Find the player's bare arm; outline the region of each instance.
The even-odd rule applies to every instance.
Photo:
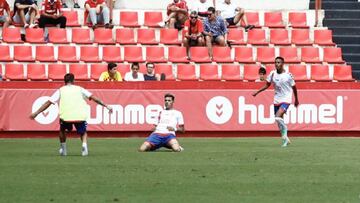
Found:
[[[37,115],[46,110],[49,106],[53,104],[51,101],[48,101],[46,102],[36,111],[30,115],[31,120],[32,119],[34,119],[38,116]]]
[[[294,85],[295,86],[292,86],[293,92],[294,94],[295,100],[294,104],[296,108],[299,104],[297,90],[296,85]]]
[[[261,89],[260,89],[256,92],[252,94],[254,97],[261,92],[265,90],[270,87],[271,83],[267,82],[266,83]]]
[[[92,95],[92,96],[89,97],[89,100],[92,100],[96,103],[108,109],[111,114],[113,110],[112,107],[109,106],[105,104],[98,98]]]
[[[177,129],[175,129],[172,127],[168,126],[167,129],[170,131],[175,131],[183,133],[185,133],[185,130],[184,125],[179,125]]]

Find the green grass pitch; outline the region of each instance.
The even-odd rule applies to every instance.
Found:
[[[141,138],[128,138],[101,139],[89,138],[89,157],[80,157],[81,146],[79,139],[68,139],[68,157],[58,156],[58,139],[0,139],[0,202],[59,202],[63,203],[74,202],[155,202],[222,202],[270,202],[313,203],[360,202],[360,138],[292,138],[293,144],[286,148],[280,148],[280,138],[179,138],[186,151],[179,153],[170,152],[164,149],[157,152],[143,153],[137,152],[137,148],[145,140]]]

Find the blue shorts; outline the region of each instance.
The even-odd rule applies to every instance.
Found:
[[[155,150],[162,147],[166,146],[170,140],[175,139],[176,139],[175,135],[171,134],[165,135],[158,134],[156,133],[152,133],[147,139],[146,141],[152,145],[151,150]]]
[[[86,132],[87,124],[87,122],[86,121],[74,122],[69,122],[63,121],[61,118],[60,121],[60,129],[61,131],[65,130],[69,132],[72,131],[73,125],[75,126],[77,133],[77,134],[82,135]]]
[[[230,17],[232,18],[226,18],[227,23],[230,25],[236,25],[234,22],[234,17]]]
[[[280,108],[284,109],[285,114],[288,108],[289,108],[290,104],[286,103],[281,103],[279,104],[275,104],[274,107],[274,112],[275,116],[277,112]]]

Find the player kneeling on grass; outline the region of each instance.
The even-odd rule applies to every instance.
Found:
[[[179,152],[183,150],[176,138],[175,132],[178,131],[183,133],[185,132],[183,115],[180,111],[173,109],[173,105],[175,97],[171,94],[165,94],[164,99],[165,97],[165,109],[159,112],[158,122],[155,127],[155,129],[151,135],[147,139],[140,147],[139,150],[140,152],[151,151],[164,147],[171,149],[175,152]]]
[[[282,146],[285,147],[291,143],[287,135],[287,130],[288,132],[287,126],[284,121],[283,116],[292,102],[292,93],[294,93],[295,99],[294,104],[296,108],[299,104],[296,85],[291,73],[285,71],[284,66],[283,68],[284,63],[284,59],[281,57],[276,57],[275,64],[276,70],[271,71],[266,80],[266,85],[253,94],[254,97],[261,92],[267,89],[273,82],[274,86],[274,90],[275,94],[274,99],[274,106],[275,120],[281,133],[282,139]]]
[[[60,99],[59,109],[60,125],[60,132],[59,136],[60,142],[60,149],[59,151],[60,155],[65,156],[67,155],[66,142],[66,133],[71,131],[74,125],[78,133],[81,137],[82,145],[82,156],[88,156],[87,137],[87,133],[86,129],[87,125],[87,104],[85,99],[91,100],[102,106],[106,107],[111,114],[112,108],[104,103],[87,90],[79,86],[74,85],[74,74],[69,73],[64,76],[65,85],[59,89],[52,95],[50,100],[43,104],[38,110],[31,114],[30,118],[33,119],[39,114],[47,109],[51,105],[56,103],[56,101]]]

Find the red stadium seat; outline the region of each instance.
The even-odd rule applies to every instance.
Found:
[[[222,73],[221,78],[222,80],[231,81],[237,81],[241,80],[240,77],[240,66],[236,64],[223,64],[222,67]]]
[[[274,63],[275,53],[275,48],[271,47],[258,47],[257,50],[257,61],[263,63]]]
[[[203,80],[207,81],[210,80],[220,80],[220,78],[218,74],[218,65],[214,64],[201,64],[200,67],[200,79]]]
[[[146,61],[151,62],[158,63],[162,62],[166,62],[168,60],[165,58],[164,51],[164,47],[152,46],[148,46],[150,47],[146,47]]]
[[[247,42],[250,44],[255,45],[268,45],[268,43],[266,39],[265,30],[259,29],[253,29],[248,31],[248,38]]]
[[[65,16],[67,20],[66,25],[68,27],[80,27],[80,25],[78,19],[78,15],[77,10],[62,10],[63,16]]]
[[[252,47],[236,47],[235,50],[235,61],[242,63],[253,63],[255,62],[253,56],[253,51]]]
[[[228,47],[213,47],[213,61],[221,63],[234,62],[234,61],[231,57],[231,49]]]
[[[342,52],[341,48],[337,47],[325,47],[324,50],[324,56],[323,61],[330,63],[344,63],[343,59],[342,58]]]
[[[134,35],[134,29],[126,28],[121,28],[116,30],[116,43],[123,44],[136,44],[135,38]]]
[[[311,68],[311,80],[320,81],[331,81],[330,77],[329,76],[329,67],[326,65],[312,65]]]
[[[270,42],[271,44],[280,45],[290,45],[290,39],[289,41],[288,31],[285,29],[274,29],[270,30]]]
[[[48,28],[49,38],[49,42],[57,44],[65,44],[69,43],[67,37],[67,33],[66,29],[60,28]]]
[[[156,64],[155,67],[155,72],[158,74],[165,74],[165,80],[175,80],[175,78],[173,74],[172,65],[170,64]]]
[[[190,47],[190,51],[191,61],[197,62],[198,63],[202,63],[211,62],[211,60],[209,56],[207,47]]]
[[[82,80],[84,81],[89,80],[88,72],[88,68],[87,64],[82,64],[74,63],[69,65],[69,72],[74,74],[76,80]]]
[[[275,66],[275,64],[266,64],[265,67],[267,74],[268,74],[272,71],[276,69]]]
[[[27,66],[27,79],[30,80],[48,80],[45,69],[45,64],[31,63],[30,62]]]
[[[4,28],[2,31],[2,37],[4,42],[11,43],[23,43],[23,41],[21,39],[21,32],[20,28],[16,27],[14,28]]]
[[[17,46],[14,46],[14,60],[21,62],[33,62],[35,61],[34,57],[33,59],[32,46],[28,46],[21,45]]]
[[[251,64],[246,64],[248,65],[244,65],[244,75],[243,79],[249,81],[256,81],[254,80],[259,79],[259,75],[258,72],[260,67],[259,65]]]
[[[289,71],[293,76],[295,81],[309,81],[308,77],[307,76],[307,70],[306,65],[289,65]]]
[[[150,45],[154,45],[158,44],[158,43],[155,36],[155,30],[153,29],[138,29],[137,32],[137,42],[143,44]]]
[[[246,44],[244,38],[244,34],[242,29],[229,29],[228,40],[229,42],[230,40],[231,44],[240,45],[244,45]]]
[[[58,81],[60,80],[64,80],[64,75],[69,72],[67,72],[66,64],[49,64],[48,67],[48,78],[52,80]]]
[[[195,65],[191,64],[178,64],[177,67],[177,79],[180,80],[193,80],[191,81],[197,80],[195,69]]]
[[[90,37],[90,29],[86,28],[73,28],[72,31],[72,41],[73,43],[82,44],[92,44],[92,41]]]
[[[1,46],[0,47],[0,61],[5,62],[13,61],[13,59],[10,54],[10,51],[9,46],[3,45]]]
[[[64,62],[78,62],[77,52],[76,51],[76,47],[74,46],[59,46],[58,49],[58,60]]]
[[[98,28],[94,30],[94,42],[100,44],[115,44],[115,42],[112,36],[112,29]]]
[[[291,43],[297,45],[305,46],[306,45],[312,45],[312,42],[310,40],[309,33],[309,29],[294,29],[292,30],[291,39]]]
[[[298,58],[298,54],[297,47],[293,47],[288,46],[284,47],[280,47],[280,56],[283,57],[286,63],[299,63],[300,61],[299,56]]]
[[[7,80],[26,80],[24,73],[24,69],[23,64],[20,64],[9,63],[5,64],[5,73],[4,78]]]
[[[186,48],[184,47],[171,46],[169,47],[168,48],[168,52],[169,54],[168,59],[170,62],[177,63],[185,63],[190,61],[187,59]]]
[[[91,79],[97,81],[99,80],[101,73],[107,71],[107,64],[101,63],[97,63],[95,64],[91,64],[90,69],[91,73],[90,76],[91,74]]]
[[[81,46],[80,49],[80,60],[86,62],[98,62],[100,61],[99,54],[99,50],[97,46]]]
[[[120,47],[114,46],[105,46],[101,49],[103,49],[103,55],[102,60],[108,62],[122,62],[123,60],[121,56],[121,51]]]
[[[259,22],[259,13],[257,12],[245,12],[245,16],[247,20],[248,24],[253,25],[256,27],[261,27],[260,23]],[[241,20],[241,25],[244,26],[245,26],[244,22],[242,21]]]
[[[306,13],[304,12],[289,12],[289,16],[288,17],[290,26],[294,28],[307,28],[310,26],[307,26],[307,20]]]
[[[33,43],[45,43],[44,38],[44,30],[40,28],[27,28],[29,29],[25,29],[26,41],[26,42]]]
[[[349,65],[334,65],[334,75],[333,79],[337,81],[354,81],[353,77],[352,76],[352,67]]]
[[[124,78],[125,74],[130,71],[130,64],[117,64],[117,70],[120,72],[122,77]]]
[[[319,48],[313,47],[304,47],[302,48],[301,49],[301,60],[302,62],[311,63],[320,63],[319,50]]]
[[[332,30],[314,30],[314,43],[319,45],[323,45],[331,46],[335,45],[335,44],[332,39]]]
[[[36,46],[36,55],[35,59],[36,61],[45,62],[54,62],[56,61],[54,57],[54,46]]]
[[[120,25],[126,27],[140,27],[139,23],[138,22],[138,13],[135,11],[121,11],[120,14]]]
[[[144,14],[144,25],[148,27],[160,27],[159,24],[159,23],[163,22],[162,12],[158,11],[145,11]]]
[[[265,25],[266,27],[275,28],[284,28],[285,26],[283,22],[282,16],[282,12],[265,12],[265,18],[264,16],[265,21]]]
[[[134,46],[128,46],[124,48],[124,60],[130,62],[144,62],[142,51],[142,47]]]
[[[164,29],[160,29],[160,43],[168,45],[179,45],[182,43],[179,41],[178,34],[178,30],[176,29],[168,29],[162,28]]]

